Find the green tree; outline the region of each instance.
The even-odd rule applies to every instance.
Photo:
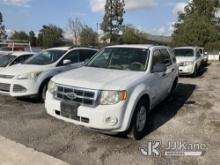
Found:
[[[199,46],[205,46],[207,43],[212,42],[218,41],[220,39],[218,23],[219,22],[218,18],[214,17],[219,5],[217,0],[192,0],[185,8],[185,13],[180,14],[179,17],[178,21],[175,26],[175,30],[172,36],[173,38],[173,45],[177,45],[180,46],[184,45]]]
[[[47,48],[56,46],[60,46],[63,45],[63,30],[60,28],[54,25],[44,25],[40,31],[38,41],[38,45],[44,47],[42,48]]]
[[[94,46],[98,45],[98,35],[93,29],[86,25],[87,26],[83,26],[83,27],[80,34],[80,44],[83,46]]]
[[[37,44],[37,37],[35,35],[34,31],[30,31],[29,34],[29,40],[32,46],[36,46]]]
[[[126,44],[141,44],[145,43],[148,37],[146,33],[141,31],[137,29],[131,25],[128,25],[124,26],[123,30],[123,34],[121,36],[121,43]]]
[[[105,14],[103,18],[103,21],[101,25],[101,28],[107,36],[107,38],[110,38],[110,42],[114,42],[114,40],[117,40],[117,37],[119,33],[121,30],[123,22],[123,17],[125,12],[124,8],[125,4],[124,0],[106,0],[105,10]]]
[[[5,27],[3,24],[3,16],[1,12],[0,13],[0,41],[2,39],[6,39],[7,37]]]
[[[14,32],[13,32],[12,36],[9,38],[12,40],[16,40],[29,41],[29,35],[24,31],[16,31]]]

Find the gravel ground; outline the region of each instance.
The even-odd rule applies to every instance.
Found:
[[[181,77],[178,87],[174,95],[174,98],[167,101],[158,106],[151,115],[151,123],[145,137],[139,141],[135,141],[127,138],[104,135],[85,128],[80,127],[57,120],[47,115],[43,104],[38,103],[33,100],[18,100],[10,97],[0,96],[0,135],[34,149],[62,160],[73,165],[83,165],[122,164],[132,164],[136,165],[141,164],[145,165],[156,164],[170,164],[205,165],[207,164],[218,165],[220,161],[220,99],[220,63],[213,63],[204,69],[199,77],[195,78],[185,77]],[[198,157],[167,157],[162,154],[160,157],[144,156],[139,152],[139,148],[146,146],[147,142],[152,140],[162,142],[162,152],[169,142],[181,142],[205,144],[207,147],[205,155]]]

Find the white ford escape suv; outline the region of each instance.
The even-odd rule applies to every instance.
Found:
[[[48,113],[57,118],[69,122],[98,130],[102,132],[116,133],[129,131],[129,135],[132,135],[135,139],[139,139],[145,131],[147,123],[148,112],[173,92],[178,82],[178,68],[175,62],[175,56],[170,53],[169,48],[162,46],[138,45],[124,45],[120,46],[116,46],[106,47],[96,54],[87,65],[78,69],[66,72],[56,76],[51,80],[48,86],[48,91],[46,97],[45,106]]]
[[[16,65],[0,70],[0,94],[4,94],[9,95],[15,97],[27,97],[38,96],[43,102],[46,95],[47,85],[50,79],[55,75],[62,72],[81,67],[86,59],[90,59],[98,50],[87,48],[73,48],[69,49],[68,47],[62,47],[60,48],[54,48],[48,49],[28,59],[28,60],[21,64]]]
[[[203,59],[200,48],[194,47],[178,47],[174,49],[174,53],[176,57],[178,65],[179,65],[179,74],[182,75],[193,75],[191,76],[196,77],[202,65],[202,61]]]

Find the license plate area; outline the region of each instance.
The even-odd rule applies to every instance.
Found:
[[[79,104],[75,103],[73,103],[61,102],[61,110],[60,115],[63,117],[75,120],[80,121],[80,117],[78,116],[78,112]]]

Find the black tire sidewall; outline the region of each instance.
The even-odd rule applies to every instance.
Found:
[[[40,99],[40,101],[44,102],[46,98],[46,94],[47,90],[48,82],[47,82],[43,84],[40,91],[39,95]]]
[[[135,109],[133,116],[131,125],[131,129],[130,133],[132,137],[133,138],[137,140],[140,140],[144,135],[145,134],[148,121],[148,120],[149,104],[147,100],[143,99],[141,99],[138,103]],[[138,131],[136,123],[137,121],[137,115],[139,110],[140,112],[140,108],[143,106],[145,106],[146,110],[147,110],[146,114],[147,116],[145,125],[144,129],[140,132]]]
[[[196,65],[194,71],[194,72],[192,76],[195,77],[197,77],[198,69]]]

